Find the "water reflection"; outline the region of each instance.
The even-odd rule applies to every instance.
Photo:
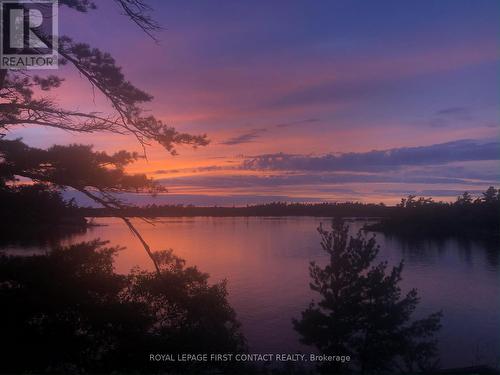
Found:
[[[251,352],[281,352],[310,351],[301,345],[291,323],[291,317],[297,317],[313,296],[309,288],[308,264],[311,259],[323,264],[328,260],[319,245],[316,229],[320,222],[328,223],[328,219],[300,217],[280,218],[171,218],[159,221],[154,227],[138,220],[134,222],[154,249],[171,248],[190,265],[196,265],[202,270],[209,273],[212,281],[228,279],[229,302],[236,310]],[[381,247],[379,258],[393,265],[405,258],[405,269],[402,283],[403,291],[416,287],[423,300],[415,314],[422,317],[439,310],[444,310],[443,327],[439,335],[441,364],[445,367],[457,367],[483,363],[495,366],[500,348],[500,276],[498,262],[498,247],[484,242],[444,239],[404,240],[377,234],[377,240]],[[99,237],[127,247],[116,259],[117,272],[127,273],[135,264],[151,270],[151,262],[138,243],[120,221],[108,218],[97,219],[96,223],[106,225],[89,229],[86,233],[63,241],[67,244]],[[356,231],[365,224],[358,221],[351,223],[351,230]]]
[[[428,238],[418,238],[414,237],[410,238],[403,236],[393,236],[385,234],[384,236],[386,243],[394,242],[394,245],[399,247],[403,256],[407,259],[424,262],[431,262],[438,256],[445,256],[445,252],[450,251],[457,251],[462,261],[471,264],[478,260],[479,253],[484,258],[488,266],[493,270],[498,268],[500,252],[498,251],[500,243],[498,239],[473,239],[461,237],[459,238],[442,238],[438,237]]]

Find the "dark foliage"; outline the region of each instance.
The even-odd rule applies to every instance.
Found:
[[[486,239],[500,239],[500,198],[499,191],[491,186],[479,197],[474,198],[470,193],[466,192],[459,196],[454,203],[435,202],[432,198],[417,197],[411,195],[401,200],[400,204],[392,211],[390,216],[379,223],[365,227],[367,229],[397,235],[416,236],[427,235],[439,237],[452,235],[457,236],[479,237]]]
[[[160,274],[137,270],[128,275],[116,274],[113,269],[113,258],[119,249],[105,247],[105,243],[96,241],[57,249],[45,255],[25,257],[0,257],[0,298],[2,305],[0,312],[0,328],[4,344],[0,366],[1,373],[109,373],[202,372],[205,366],[216,367],[215,363],[149,362],[149,353],[195,353],[240,352],[246,349],[234,312],[227,301],[225,283],[208,285],[208,276],[191,267],[185,267],[184,262],[167,251],[154,254],[161,269]],[[230,370],[220,366],[221,371]]]
[[[302,342],[307,345],[314,345],[322,354],[350,356],[351,362],[330,362],[321,366],[320,370],[327,373],[361,372],[366,373],[393,373],[403,371],[428,370],[436,366],[436,342],[432,336],[440,327],[441,313],[435,313],[424,319],[411,321],[412,315],[419,301],[416,290],[412,289],[404,296],[398,284],[402,279],[403,262],[387,272],[387,262],[372,265],[379,251],[374,237],[367,239],[359,232],[356,237],[349,237],[347,225],[341,220],[334,220],[331,231],[318,228],[322,239],[321,246],[329,254],[329,260],[324,268],[312,262],[310,266],[311,288],[321,296],[320,302],[311,302],[310,306],[302,313],[301,319],[293,321],[295,329],[300,333]]]
[[[0,183],[0,242],[28,242],[41,243],[84,231],[87,226],[87,221],[73,201],[65,202],[59,191],[43,184],[25,185],[7,185]]]
[[[47,182],[60,188],[71,187],[77,190],[85,190],[96,191],[102,194],[114,192],[157,192],[165,190],[143,174],[127,174],[123,169],[129,164],[135,161],[139,156],[135,153],[120,151],[112,155],[102,152],[93,151],[91,146],[75,144],[64,146],[53,146],[46,150],[30,147],[19,140],[0,140],[0,177],[5,181],[14,181],[17,175],[39,182]]]

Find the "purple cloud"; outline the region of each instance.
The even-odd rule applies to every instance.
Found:
[[[462,161],[496,160],[500,160],[500,141],[480,142],[473,140],[459,140],[451,142],[426,146],[398,148],[387,150],[377,150],[361,153],[328,154],[320,156],[285,154],[281,153],[261,155],[244,160],[241,168],[249,170],[274,170],[311,171],[364,171],[368,172],[396,170],[406,166],[416,166],[448,163]]]

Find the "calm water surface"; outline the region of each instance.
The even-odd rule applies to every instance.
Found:
[[[291,323],[292,317],[299,317],[301,312],[315,296],[309,289],[308,265],[311,259],[323,264],[328,259],[319,245],[319,236],[316,229],[320,223],[330,224],[327,218],[291,217],[287,218],[164,218],[153,226],[138,220],[134,221],[154,250],[171,248],[190,265],[195,265],[201,270],[210,274],[212,282],[227,279],[230,303],[235,308],[252,352],[311,352],[311,349],[300,345]],[[500,289],[499,250],[488,244],[453,240],[439,241],[404,242],[378,234],[377,238],[381,248],[379,259],[395,264],[404,258],[403,289],[417,288],[422,299],[416,314],[421,316],[440,310],[444,312],[443,325],[439,335],[442,367],[454,367],[481,364],[497,365],[500,358]],[[125,273],[135,266],[151,269],[151,263],[138,241],[119,220],[111,218],[94,219],[98,226],[65,242],[71,243],[98,238],[109,240],[112,245],[126,246],[116,260],[117,271]],[[359,229],[364,223],[351,222],[352,231]]]

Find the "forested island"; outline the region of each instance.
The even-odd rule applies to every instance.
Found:
[[[490,238],[500,239],[500,191],[490,186],[480,197],[473,197],[470,193],[466,192],[459,196],[455,202],[451,203],[436,202],[430,198],[410,196],[401,200],[401,203],[394,208],[387,217],[382,218],[379,222],[365,226],[365,229],[390,234],[404,236],[419,236],[423,235],[436,237],[443,236],[448,236]]]

